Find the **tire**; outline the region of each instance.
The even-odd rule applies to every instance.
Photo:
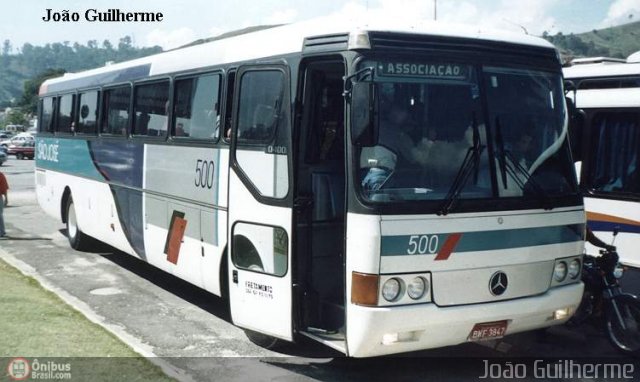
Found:
[[[569,327],[577,327],[585,323],[593,316],[594,306],[593,297],[590,291],[585,290],[581,302],[573,316],[569,320],[566,324]]]
[[[17,153],[16,155],[16,159],[21,160],[25,159],[24,158],[24,154],[22,153]]]
[[[77,223],[77,221],[73,199],[70,195],[67,202],[66,215],[66,222],[67,236],[71,247],[76,250],[85,250],[89,248],[90,238],[81,231]]]
[[[640,300],[634,296],[629,294],[625,294],[614,297],[608,304],[606,311],[606,316],[605,327],[608,339],[617,350],[627,355],[631,355],[636,356],[640,355]],[[623,329],[616,312],[616,307],[622,317],[626,328]]]
[[[278,348],[285,344],[285,341],[271,336],[256,332],[251,330],[245,329],[244,332],[248,339],[253,343],[261,347],[269,350],[273,350]]]

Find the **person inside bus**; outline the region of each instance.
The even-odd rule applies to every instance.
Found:
[[[362,186],[365,190],[370,192],[378,190],[396,169],[398,162],[406,164],[413,164],[418,163],[415,144],[410,134],[414,127],[409,118],[408,109],[398,102],[394,102],[391,106],[389,112],[383,115],[383,119],[380,123],[379,133],[377,145],[363,148],[361,155],[360,164],[361,168],[369,168],[368,172],[364,175]]]
[[[189,134],[185,132],[183,123],[177,123],[176,125],[176,129],[175,136],[181,137],[185,137],[189,136]]]
[[[533,144],[533,138],[531,134],[524,130],[514,145],[513,152],[514,158],[521,167],[528,170],[532,163],[530,156],[532,150]]]

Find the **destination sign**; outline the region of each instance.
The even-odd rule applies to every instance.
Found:
[[[436,79],[442,79],[465,80],[468,78],[468,69],[467,65],[447,63],[427,63],[405,62],[379,62],[377,66],[381,76],[393,76],[410,77]]]

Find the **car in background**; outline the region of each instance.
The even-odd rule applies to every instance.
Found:
[[[33,159],[35,154],[35,140],[23,140],[25,141],[18,142],[14,144],[10,144],[7,150],[7,154],[16,156],[16,159]]]
[[[1,147],[0,148],[0,166],[2,166],[4,162],[8,159],[8,155],[6,151]]]
[[[29,133],[20,133],[8,139],[2,140],[0,140],[0,146],[7,148],[11,145],[16,145],[16,144],[28,141],[35,142],[35,139],[33,135]]]

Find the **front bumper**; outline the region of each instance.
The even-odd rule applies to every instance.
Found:
[[[395,307],[368,307],[353,305],[348,306],[347,318],[348,322],[347,341],[349,355],[355,357],[366,357],[414,351],[453,345],[464,343],[475,324],[494,321],[509,320],[506,335],[561,324],[567,321],[577,308],[582,298],[584,284],[581,282],[554,288],[541,295],[497,302],[447,307],[439,307],[434,304],[425,304]],[[554,319],[554,311],[565,308],[570,308],[570,314],[562,319]]]

